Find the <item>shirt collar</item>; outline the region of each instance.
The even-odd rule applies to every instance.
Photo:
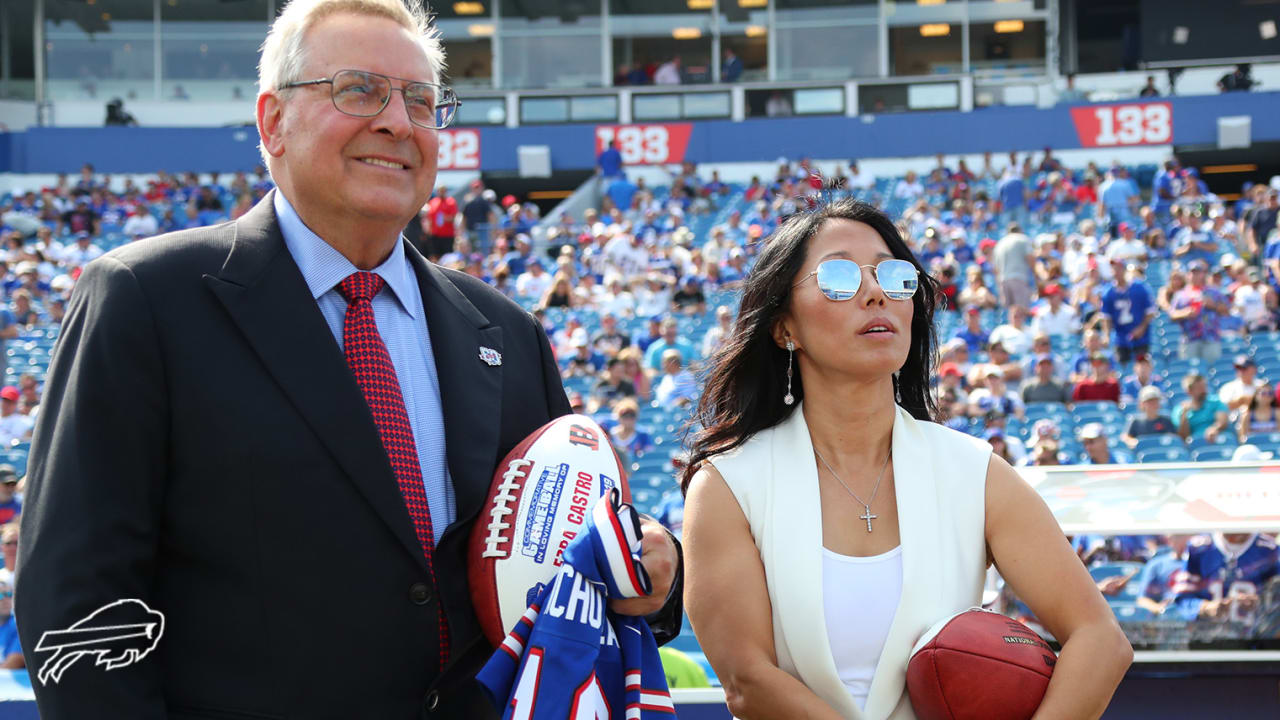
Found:
[[[343,279],[360,270],[353,263],[306,226],[283,193],[277,189],[274,196],[274,207],[286,245],[315,299],[334,289]],[[410,302],[411,292],[416,289],[402,242],[397,242],[386,260],[371,271],[381,277],[394,294],[405,312],[416,318],[418,303]]]

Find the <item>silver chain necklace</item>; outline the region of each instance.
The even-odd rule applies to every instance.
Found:
[[[872,520],[877,519],[878,515],[872,514],[870,506],[874,501],[884,475],[892,455],[892,449],[888,454],[873,489],[870,502],[864,502],[835,472],[814,445],[814,451],[830,473],[858,503],[864,505],[865,513],[858,518],[866,521],[868,534],[872,532]]]

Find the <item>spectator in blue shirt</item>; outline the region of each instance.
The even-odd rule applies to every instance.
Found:
[[[1159,220],[1165,224],[1169,221],[1171,207],[1181,193],[1181,182],[1177,160],[1169,160],[1164,163],[1164,171],[1156,175],[1153,181],[1153,203],[1152,208]]]
[[[1079,431],[1079,438],[1085,449],[1084,464],[1116,464],[1122,461],[1111,450],[1104,426],[1100,423],[1088,423]]]
[[[725,47],[723,53],[723,60],[721,68],[722,81],[726,83],[732,83],[737,81],[740,77],[743,71],[743,64],[741,60],[731,48]]]
[[[976,354],[982,352],[988,343],[989,333],[982,328],[979,308],[971,306],[965,312],[966,325],[955,333],[955,337],[964,341],[971,354]]]
[[[607,186],[606,193],[615,207],[624,212],[629,209],[638,190],[637,186],[626,178],[625,174],[620,174]]]
[[[1026,185],[1016,165],[1012,163],[1011,155],[1011,164],[1005,171],[997,186],[996,193],[1000,208],[1000,220],[1001,224],[1016,222],[1024,226],[1028,220],[1026,189]]]
[[[26,665],[18,637],[15,617],[12,613],[13,599],[13,585],[9,583],[0,583],[0,617],[5,618],[0,625],[0,669],[24,669]]]
[[[952,245],[948,250],[952,261],[959,266],[964,266],[974,261],[974,249],[969,245],[964,230],[956,229],[951,232]]]
[[[1215,267],[1218,257],[1218,241],[1210,231],[1202,226],[1201,216],[1197,210],[1186,214],[1186,225],[1179,230],[1171,239],[1174,257],[1186,267],[1194,260],[1202,260],[1210,267]]]
[[[631,344],[639,349],[642,353],[646,352],[651,345],[662,339],[662,328],[663,316],[659,315],[649,317],[645,330],[636,332],[632,339]]]
[[[677,321],[673,318],[667,318],[661,322],[661,337],[646,348],[644,358],[644,367],[656,373],[663,370],[663,355],[667,350],[672,349],[679,351],[681,359],[687,358],[691,360],[696,357],[696,352],[692,344],[679,337]]]
[[[1131,404],[1137,401],[1143,388],[1150,386],[1163,387],[1165,380],[1163,376],[1153,372],[1153,365],[1151,357],[1147,354],[1137,354],[1134,358],[1133,373],[1124,377],[1121,381],[1121,402],[1125,404]]]
[[[616,424],[610,431],[611,439],[616,446],[633,456],[647,452],[655,447],[652,437],[647,433],[637,428],[637,421],[639,410],[637,402],[629,397],[619,401],[614,407],[613,414]]]
[[[1149,325],[1155,313],[1154,300],[1150,291],[1143,282],[1130,283],[1127,272],[1121,264],[1117,263],[1112,284],[1103,292],[1101,310],[1109,318],[1113,333],[1113,343],[1116,355],[1122,364],[1127,364],[1135,355],[1147,353],[1149,348]]]
[[[696,401],[698,390],[696,381],[692,373],[685,369],[681,351],[674,348],[668,348],[662,352],[660,360],[663,373],[654,390],[655,401],[659,405],[669,410],[690,405]]]
[[[1105,354],[1105,345],[1104,338],[1099,330],[1091,328],[1084,332],[1082,338],[1083,349],[1072,358],[1070,365],[1070,372],[1069,379],[1073,385],[1087,378],[1092,373],[1092,357],[1098,354]],[[1115,362],[1108,357],[1110,364],[1109,369],[1115,371]]]
[[[918,256],[921,264],[927,270],[932,267],[934,261],[944,259],[947,251],[942,248],[938,233],[935,228],[931,227],[925,230],[924,237],[924,244],[922,249]]]
[[[607,148],[600,153],[597,158],[597,165],[599,173],[602,177],[608,179],[616,177],[622,174],[622,168],[623,162],[621,154],[617,148],[616,141],[611,140]]]
[[[592,349],[584,327],[575,332],[570,342],[573,352],[569,357],[561,362],[563,369],[562,373],[565,377],[578,376],[595,377],[605,366],[605,357]]]
[[[1119,223],[1129,219],[1136,203],[1139,199],[1139,193],[1137,187],[1129,177],[1125,168],[1118,166],[1109,171],[1106,179],[1100,187],[1099,198],[1104,213],[1109,219],[1111,227],[1115,228]]]

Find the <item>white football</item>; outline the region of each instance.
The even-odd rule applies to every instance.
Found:
[[[471,595],[483,631],[495,648],[516,624],[544,585],[553,579],[561,564],[561,555],[570,542],[585,529],[587,518],[598,499],[615,487],[621,490],[624,503],[631,499],[621,462],[614,452],[607,433],[594,421],[585,415],[566,415],[545,424],[513,448],[495,471],[488,498],[472,530],[468,566]]]

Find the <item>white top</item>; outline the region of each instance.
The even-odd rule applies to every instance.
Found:
[[[823,548],[823,580],[824,612],[827,633],[838,675],[859,708],[864,710],[875,672],[897,610],[902,590],[902,550],[901,545],[885,553],[867,557],[846,556]]]

